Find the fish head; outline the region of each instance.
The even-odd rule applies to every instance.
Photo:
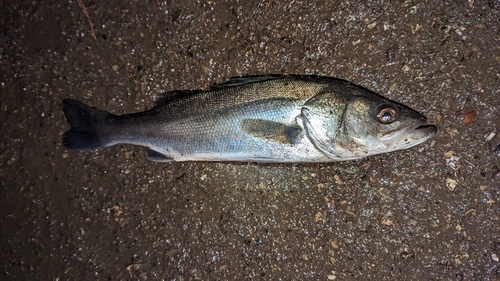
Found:
[[[361,157],[394,151],[409,148],[424,142],[432,137],[436,134],[437,130],[436,126],[432,125],[426,125],[427,121],[425,117],[416,111],[404,105],[389,100],[376,95],[365,95],[354,96],[346,107],[344,121],[344,130],[337,136],[337,140],[345,146],[352,156],[357,157]]]
[[[433,137],[438,129],[432,125],[426,125],[426,117],[406,106],[379,96],[371,92],[360,90],[340,98],[336,95],[323,95],[310,102],[302,109],[300,122],[304,124],[309,138],[314,145],[327,156],[335,160],[346,160],[357,159],[372,155],[404,149],[417,145]]]

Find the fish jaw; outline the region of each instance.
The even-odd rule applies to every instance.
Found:
[[[426,119],[422,117],[422,119],[406,129],[401,131],[397,134],[392,136],[380,137],[381,141],[385,146],[384,151],[381,151],[381,153],[390,152],[398,150],[406,149],[417,145],[422,143],[428,140],[434,136],[437,132],[437,127],[434,125],[426,125]]]
[[[397,138],[386,142],[384,142],[388,150],[388,152],[391,151],[404,149],[412,147],[422,143],[428,140],[434,136],[437,132],[437,127],[433,125],[419,125],[419,126],[403,131]]]
[[[417,126],[413,126],[400,132],[395,136],[383,138],[383,137],[363,141],[362,145],[360,140],[357,144],[353,143],[346,144],[341,141],[337,142],[336,155],[328,155],[332,158],[338,158],[334,161],[339,161],[361,159],[369,156],[387,153],[407,149],[420,144],[432,138],[437,132],[437,127],[433,125],[419,125]]]

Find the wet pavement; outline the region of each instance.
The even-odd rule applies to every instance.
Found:
[[[84,3],[94,27],[95,40],[88,20],[77,1],[13,2],[0,4],[0,46],[1,190],[1,280],[434,280],[500,280],[500,72],[500,2],[492,0],[444,1],[253,1],[112,1]],[[163,92],[179,89],[200,89],[236,76],[274,73],[309,74],[340,77],[409,106],[426,115],[440,129],[433,139],[414,148],[355,161],[321,164],[191,163],[158,164],[147,161],[142,148],[124,145],[85,152],[67,151],[61,144],[61,134],[69,128],[62,112],[62,99],[70,97],[117,114],[146,110]]]

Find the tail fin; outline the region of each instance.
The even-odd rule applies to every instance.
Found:
[[[85,150],[109,146],[109,140],[107,140],[106,135],[100,129],[105,122],[109,122],[109,119],[114,116],[108,112],[91,107],[76,100],[66,99],[62,101],[64,105],[63,111],[71,127],[69,131],[65,132],[63,136],[63,144],[66,148],[74,150]]]

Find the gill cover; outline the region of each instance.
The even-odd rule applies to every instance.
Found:
[[[301,114],[297,118],[297,123],[302,123],[310,140],[316,147],[320,151],[330,158],[334,159],[338,159],[340,155],[338,150],[339,146],[336,143],[336,138],[339,132],[343,128],[345,120],[345,110],[348,103],[348,99],[333,92],[327,92],[316,95],[305,103],[301,110]]]

